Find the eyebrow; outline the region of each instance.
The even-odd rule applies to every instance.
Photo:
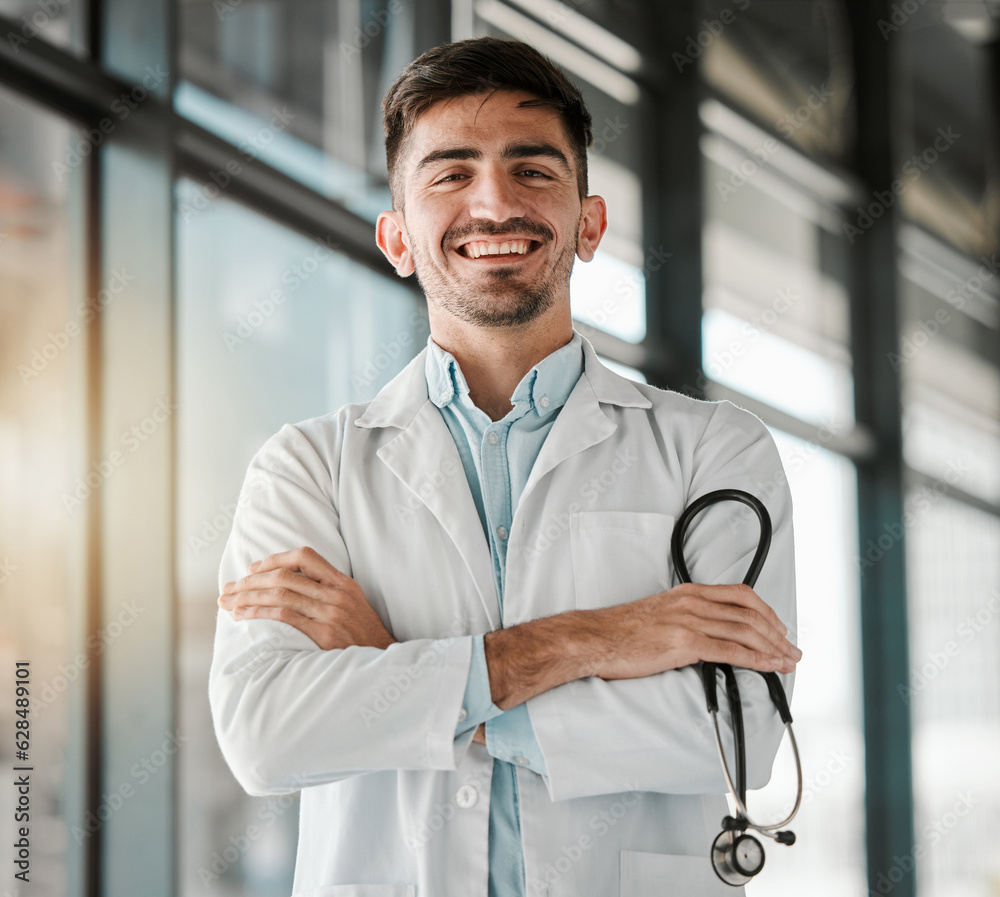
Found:
[[[560,165],[568,176],[572,176],[572,170],[565,154],[556,147],[547,143],[512,143],[506,145],[501,152],[501,158],[508,160],[543,157],[551,159]],[[481,150],[469,147],[450,147],[432,151],[419,162],[414,175],[417,176],[427,168],[441,161],[470,160],[480,160],[483,155]]]

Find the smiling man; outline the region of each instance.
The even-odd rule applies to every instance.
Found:
[[[486,38],[436,47],[407,67],[385,97],[386,153],[394,206],[377,220],[377,243],[400,276],[416,275],[427,297],[431,334],[426,348],[370,402],[284,428],[253,458],[220,571],[220,612],[210,684],[213,717],[223,754],[250,794],[303,792],[294,894],[315,897],[607,895],[734,893],[716,880],[707,856],[727,803],[697,664],[705,660],[784,674],[787,689],[797,662],[790,497],[774,445],[761,421],[729,404],[701,402],[624,379],[604,367],[571,322],[569,282],[574,260],[591,261],[607,226],[605,201],[587,193],[590,117],[576,88],[547,60],[524,43]],[[684,548],[695,585],[679,585],[668,558],[672,525],[690,499],[718,488],[743,488],[764,498],[774,523],[771,553],[754,591],[738,585],[758,540],[750,520],[712,508],[690,529]],[[741,672],[750,788],[765,783],[783,730],[760,676]]]

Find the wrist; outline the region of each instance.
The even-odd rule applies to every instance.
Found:
[[[493,704],[505,711],[555,687],[593,674],[596,656],[600,653],[597,642],[602,638],[595,611],[572,611],[487,633],[483,639]]]

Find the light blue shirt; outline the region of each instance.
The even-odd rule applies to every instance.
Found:
[[[455,357],[428,338],[425,370],[429,397],[440,410],[456,444],[490,547],[502,621],[507,540],[516,506],[544,441],[584,368],[582,339],[575,331],[570,341],[535,365],[521,380],[510,399],[514,406],[502,420],[494,422],[470,400],[468,386]],[[492,703],[482,634],[474,638],[472,659],[463,705],[467,715],[456,728],[456,737],[485,722],[487,750],[495,758],[491,789],[489,840],[489,897],[522,897],[526,893],[515,764],[544,776],[546,765],[524,704],[503,712]]]

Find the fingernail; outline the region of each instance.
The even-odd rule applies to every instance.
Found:
[[[231,581],[226,583],[223,587],[223,592],[225,593],[231,591],[236,582]]]
[[[260,560],[259,560],[250,564],[250,565],[249,569],[252,571],[262,563]]]

